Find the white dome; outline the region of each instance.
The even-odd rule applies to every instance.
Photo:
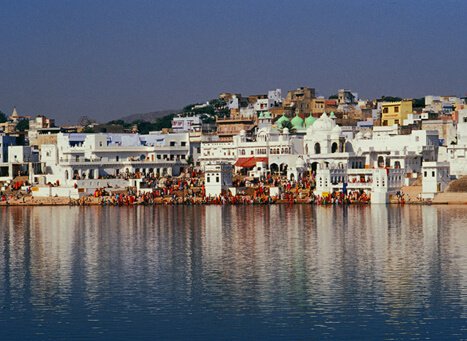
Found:
[[[364,136],[362,132],[358,132],[355,137],[357,140],[363,139]]]
[[[283,130],[283,134],[289,134],[289,129],[288,128],[284,128]]]
[[[328,132],[332,130],[335,125],[335,122],[327,116],[328,115],[324,112],[319,119],[318,118],[312,126],[314,132]]]
[[[340,134],[342,131],[341,127],[337,125],[334,125],[336,126],[332,129],[332,133]]]
[[[369,131],[368,131],[364,134],[364,138],[367,139],[371,139],[372,137],[372,133]]]
[[[241,137],[242,136],[245,136],[246,135],[246,131],[242,129],[240,132]]]

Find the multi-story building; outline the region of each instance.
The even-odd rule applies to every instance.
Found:
[[[354,93],[347,89],[339,89],[338,92],[337,96],[339,106],[340,105],[354,105],[358,103],[358,94]]]
[[[296,112],[301,115],[311,113],[313,105],[312,104],[312,100],[316,98],[315,88],[301,87],[294,90],[289,90],[287,96],[283,103],[284,109],[289,112]]]
[[[250,101],[254,103],[253,106],[254,109],[257,114],[263,112],[269,111],[273,108],[281,106],[283,100],[281,94],[281,89],[277,89],[275,90],[270,90],[267,95],[262,95],[250,96]]]
[[[324,97],[318,97],[313,99],[312,99],[310,103],[311,107],[309,111],[313,114],[317,115],[320,114],[321,114],[326,111],[326,99],[325,101]]]
[[[187,160],[190,154],[189,133],[169,134],[151,133],[147,135],[129,134],[66,134],[60,133],[57,137],[57,145],[43,145],[41,151],[41,159],[43,170],[48,182],[58,181],[64,184],[69,184],[78,179],[94,179],[122,177],[135,177],[147,175],[179,175],[187,166]]]
[[[316,172],[316,193],[321,195],[335,191],[364,191],[371,195],[372,203],[385,203],[389,201],[389,196],[401,190],[402,186],[411,184],[414,180],[420,177],[423,161],[436,161],[438,150],[438,131],[414,131],[408,135],[399,135],[397,126],[389,127],[375,127],[373,131],[359,132],[352,139],[343,136],[341,128],[331,119],[324,114],[308,130],[304,140],[305,148],[305,157],[310,168]]]
[[[43,144],[56,144],[57,135],[61,130],[60,128],[55,126],[55,120],[46,117],[42,115],[37,116],[37,117],[29,119],[28,139],[31,146],[35,146],[39,147]]]
[[[8,157],[9,177],[13,179],[17,176],[28,176],[28,180],[33,183],[33,176],[35,173],[40,171],[39,156],[38,151],[34,149],[30,146],[23,146],[8,146]]]
[[[252,139],[248,137],[245,131],[242,131],[238,134],[234,136],[232,141],[212,141],[201,144],[201,154],[200,159],[202,167],[211,162],[219,161],[234,164],[237,170],[243,170],[248,171],[255,167],[258,162],[265,163],[268,169],[273,173],[286,173],[288,169],[288,165],[295,165],[297,157],[303,153],[303,138],[299,135],[291,135],[286,127],[280,131],[271,124],[271,116],[266,114],[260,118],[260,128]]]
[[[431,111],[438,113],[442,113],[449,114],[455,110],[456,106],[462,104],[462,100],[458,97],[454,96],[436,96],[430,95],[425,97],[425,108]]]
[[[195,131],[201,131],[202,121],[198,114],[197,116],[185,116],[187,117],[178,116],[173,118],[171,123],[173,132],[176,133]]]
[[[251,134],[256,126],[256,119],[253,115],[253,117],[244,116],[240,114],[231,114],[231,117],[217,117],[216,120],[217,129],[217,133],[220,139],[228,140],[232,140],[233,136],[237,135],[243,130]]]
[[[410,99],[400,101],[396,102],[381,102],[381,111],[382,113],[381,122],[383,126],[390,126],[395,124],[398,125],[402,125],[403,121],[407,119],[408,114],[412,113],[412,100]]]
[[[459,177],[462,176],[467,175],[467,108],[465,109],[460,109],[457,113],[458,117],[457,130],[457,135],[455,141],[452,143],[447,145],[447,154],[446,158],[450,165],[450,173],[455,176]]]
[[[17,143],[17,137],[13,136],[6,135],[0,134],[0,178],[3,177],[8,177],[10,173],[9,170],[9,162],[8,164],[9,159],[8,157],[9,155],[8,150],[10,146],[15,146]]]

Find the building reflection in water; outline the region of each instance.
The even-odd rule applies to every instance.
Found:
[[[36,321],[46,320],[50,313],[59,318],[75,313],[77,304],[86,313],[86,320],[104,331],[109,327],[102,323],[102,310],[114,305],[113,322],[134,322],[129,311],[143,311],[154,316],[165,314],[175,306],[184,311],[196,310],[201,306],[203,311],[236,312],[255,311],[264,315],[288,312],[303,316],[337,321],[350,311],[365,316],[363,323],[370,323],[375,313],[383,316],[386,324],[403,326],[424,311],[423,318],[430,319],[430,308],[442,314],[455,313],[464,318],[467,292],[467,224],[464,207],[405,206],[339,207],[277,206],[140,207],[134,208],[92,207],[80,208],[72,207],[0,208],[0,305],[21,310],[31,310]]]

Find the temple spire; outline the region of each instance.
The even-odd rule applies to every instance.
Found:
[[[19,117],[16,107],[15,105],[11,116],[12,117]]]

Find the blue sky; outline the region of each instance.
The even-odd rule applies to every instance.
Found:
[[[285,91],[301,86],[315,87],[320,95],[329,96],[341,88],[349,88],[366,98],[393,95],[405,97],[418,97],[430,94],[465,95],[467,82],[467,1],[459,0],[429,1],[311,0],[271,1],[193,1],[183,0],[161,1],[67,1],[59,0],[23,1],[2,1],[0,8],[0,110],[10,113],[14,104],[24,114],[48,114],[63,122],[75,122],[84,114],[104,122],[131,113],[177,108],[189,103],[207,100],[225,91],[249,94],[265,93],[268,89],[281,88]]]

